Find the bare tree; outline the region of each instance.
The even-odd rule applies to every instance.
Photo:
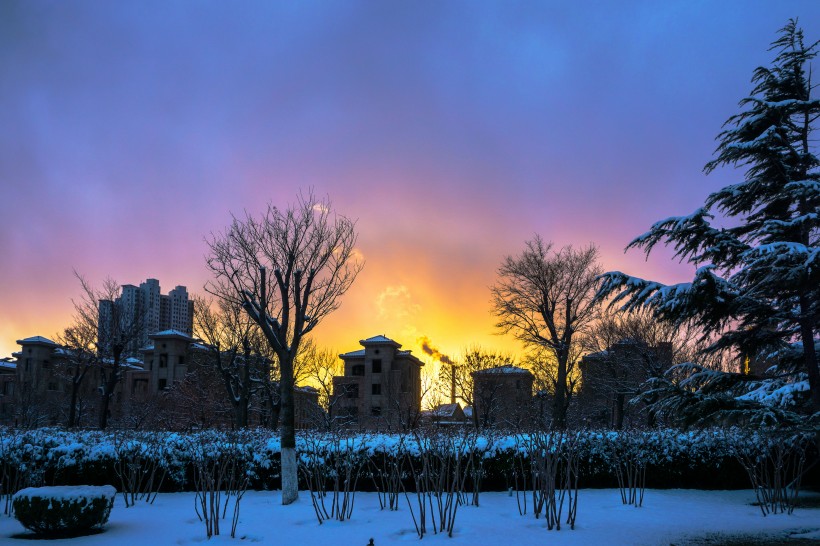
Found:
[[[537,234],[534,239],[526,242],[526,248],[519,257],[507,256],[498,271],[499,279],[492,289],[494,312],[498,318],[497,326],[503,333],[510,333],[530,347],[542,348],[555,359],[556,369],[554,385],[553,426],[560,429],[566,427],[566,414],[571,400],[570,379],[579,354],[577,346],[596,316],[598,305],[594,297],[602,269],[597,262],[598,252],[594,244],[578,250],[568,245],[554,252],[552,243],[545,243]]]
[[[233,300],[221,299],[216,303],[200,298],[195,299],[194,327],[196,335],[204,341],[208,356],[202,364],[214,366],[221,378],[229,401],[234,411],[234,423],[237,428],[244,428],[248,426],[252,400],[270,385],[271,379],[270,359],[263,354],[267,348],[267,344],[257,324],[251,320],[239,304]]]
[[[96,348],[97,338],[97,328],[78,319],[73,325],[65,329],[63,333],[58,336],[58,342],[63,348],[65,358],[61,360],[59,365],[61,369],[58,371],[70,388],[68,407],[67,428],[79,427],[82,416],[83,400],[83,384],[88,373],[92,368],[101,364]]]
[[[223,427],[233,421],[236,428],[240,428],[235,421],[237,413],[233,401],[217,395],[223,388],[223,378],[211,363],[200,362],[196,365],[196,355],[187,360],[195,364],[181,380],[175,381],[167,391],[162,392],[154,402],[161,409],[165,427],[176,430],[206,429]]]
[[[126,351],[141,339],[144,326],[143,315],[144,311],[138,303],[132,308],[128,308],[117,300],[121,286],[113,279],[107,277],[99,288],[94,288],[82,275],[74,272],[82,287],[81,299],[74,302],[75,312],[75,328],[84,330],[83,336],[87,336],[96,331],[95,346],[100,374],[99,429],[105,429],[108,425],[110,402],[119,383],[122,378],[123,358],[127,356]],[[104,304],[106,308],[104,314],[101,309]]]
[[[332,419],[333,383],[333,377],[344,375],[344,365],[337,352],[329,349],[319,347],[310,339],[306,339],[296,361],[302,365],[296,367],[301,373],[300,375],[295,369],[295,376],[302,375],[304,381],[309,381],[317,387],[319,394],[319,404],[328,414]]]
[[[246,213],[243,218],[234,217],[231,226],[223,233],[214,235],[207,241],[210,249],[206,264],[216,277],[206,285],[206,290],[221,299],[240,305],[261,330],[270,348],[277,357],[280,375],[279,390],[281,409],[282,496],[283,504],[290,504],[298,498],[298,471],[295,448],[294,381],[294,361],[304,337],[316,327],[323,318],[340,306],[342,296],[351,286],[362,266],[355,256],[354,247],[357,239],[354,221],[332,212],[330,200],[317,200],[311,192],[299,195],[296,203],[283,210],[269,204],[267,210],[258,218]]]

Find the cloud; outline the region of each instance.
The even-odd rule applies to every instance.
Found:
[[[388,286],[376,297],[376,303],[379,319],[406,319],[419,312],[422,307],[412,301],[412,296],[406,285],[399,285],[397,286]]]

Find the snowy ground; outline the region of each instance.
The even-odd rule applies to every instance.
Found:
[[[745,543],[744,537],[780,537],[772,543],[802,534],[800,543],[820,544],[820,508],[798,508],[793,515],[762,516],[759,508],[752,505],[754,493],[746,491],[647,490],[643,508],[622,505],[617,490],[581,490],[576,530],[547,531],[544,520],[535,520],[531,514],[519,516],[515,498],[503,493],[483,493],[480,507],[459,507],[454,537],[427,535],[421,544],[449,546],[515,545],[545,544],[556,545],[633,545],[688,544],[718,533],[742,538],[736,544]],[[318,525],[307,493],[303,492],[298,503],[281,507],[279,492],[248,492],[241,504],[241,516],[236,539],[230,539],[230,514],[223,522],[224,536],[213,538],[209,543],[238,544],[240,536],[246,542],[300,546],[366,546],[372,537],[376,546],[419,542],[405,501],[398,512],[380,511],[375,493],[358,493],[352,520],[343,522],[330,521]],[[89,536],[52,541],[48,544],[101,545],[119,544],[156,546],[206,543],[204,528],[195,515],[193,493],[160,494],[153,505],[142,504],[126,509],[120,496],[104,532]],[[28,533],[16,520],[0,515],[0,544],[31,544],[23,539]]]

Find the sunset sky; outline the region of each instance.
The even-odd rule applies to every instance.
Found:
[[[337,212],[358,219],[359,249],[367,264],[338,311],[315,331],[316,343],[341,352],[357,349],[360,339],[383,333],[420,354],[418,339],[425,335],[444,353],[456,357],[471,343],[521,353],[514,341],[496,334],[488,300],[500,261],[537,233],[558,245],[599,244],[603,266],[666,282],[688,281],[692,268],[673,262],[663,248],[646,261],[639,251],[622,252],[628,242],[662,217],[692,212],[709,193],[742,175],[725,169],[704,177],[702,167],[711,158],[721,126],[749,91],[753,68],[772,61],[768,46],[788,18],[798,16],[810,42],[820,38],[820,2],[776,0],[556,2],[350,1],[7,1],[0,6],[0,358],[17,350],[16,339],[36,335],[51,337],[68,325],[79,290],[73,268],[97,285],[108,275],[125,284],[158,277],[164,294],[179,284],[198,294],[207,280],[204,237],[229,225],[231,213],[261,212],[269,201],[286,207],[302,188],[330,197]]]

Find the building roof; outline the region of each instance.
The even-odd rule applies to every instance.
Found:
[[[16,369],[16,362],[10,359],[6,358],[2,359],[0,359],[0,369],[5,369],[12,370]]]
[[[412,354],[411,355],[411,350],[400,351],[401,344],[383,335],[378,335],[360,341],[360,344],[366,347],[373,345],[389,345],[397,349],[395,355],[408,358],[415,362],[422,367],[425,364]],[[366,355],[365,348],[340,354],[339,357],[343,359],[350,358],[360,358]]]
[[[164,338],[173,337],[184,338],[185,340],[194,341],[194,338],[187,334],[178,330],[172,329],[162,331],[149,335],[149,338]]]
[[[402,346],[395,341],[383,335],[377,335],[364,340],[360,340],[360,344],[364,345],[381,344],[389,344],[398,348]]]
[[[589,359],[601,359],[609,357],[611,351],[607,350],[601,350],[603,351],[593,352],[595,353],[590,353],[584,356],[584,358]]]
[[[449,403],[447,404],[442,404],[438,406],[431,411],[432,415],[438,417],[454,417],[460,406],[458,403]]]
[[[475,374],[487,375],[494,374],[509,374],[532,375],[530,371],[516,366],[510,365],[503,365],[473,372]]]
[[[27,338],[21,340],[17,340],[17,344],[21,345],[26,344],[40,344],[54,346],[58,346],[58,344],[51,340],[42,336],[35,336]]]

